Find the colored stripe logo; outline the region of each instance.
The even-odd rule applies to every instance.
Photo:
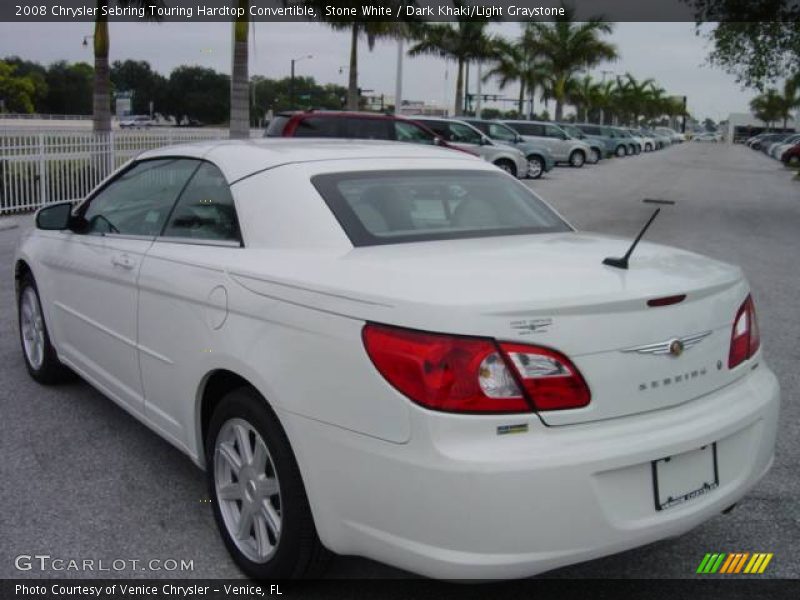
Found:
[[[696,573],[701,574],[759,574],[764,573],[773,556],[773,553],[753,553],[744,552],[740,553],[707,553],[697,568]]]

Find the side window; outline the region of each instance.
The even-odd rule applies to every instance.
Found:
[[[434,142],[433,136],[420,127],[419,127],[414,124],[398,120],[393,122],[394,124],[395,138],[398,141],[429,144],[433,144]]]
[[[550,125],[545,125],[545,135],[550,138],[561,139],[565,139],[565,135],[561,129],[557,127]]]
[[[388,119],[364,118],[348,118],[346,121],[347,132],[346,137],[360,139],[375,139],[384,140],[391,139],[390,133],[390,125],[391,121]]]
[[[516,136],[514,132],[503,126],[495,124],[489,124],[488,129],[488,133],[491,138],[505,141],[509,141],[513,142],[516,140]]]
[[[591,135],[600,135],[601,131],[596,127],[592,127],[586,126],[588,127],[583,127],[581,128],[584,133]]]
[[[211,240],[239,241],[240,237],[234,202],[228,185],[219,169],[210,163],[203,163],[199,168],[181,195],[162,235],[166,237],[172,237]]]
[[[453,135],[449,128],[447,123],[439,121],[426,120],[422,123],[429,129],[434,132],[437,136],[446,141],[453,141]]]
[[[173,206],[178,195],[198,166],[198,161],[190,159],[171,158],[169,159],[147,160],[139,162],[119,176],[90,200],[88,206],[82,213],[88,224],[86,233],[104,234],[115,233],[131,235],[154,236],[159,234]]]
[[[299,121],[293,135],[296,137],[340,137],[340,118],[308,117]]]
[[[460,123],[452,122],[448,124],[454,141],[464,143],[480,145],[481,141],[481,137],[480,134],[471,128]]]
[[[541,124],[531,123],[513,123],[513,129],[516,129],[520,134],[525,135],[544,137],[544,129]]]

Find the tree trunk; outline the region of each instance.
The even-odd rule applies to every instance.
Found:
[[[93,132],[98,133],[109,133],[111,129],[111,109],[110,86],[109,51],[110,45],[107,16],[102,16],[102,9],[107,6],[107,0],[97,0],[98,15],[95,22],[94,41],[94,63],[95,61],[93,100]]]
[[[563,100],[556,98],[555,115],[555,121],[559,123],[562,119],[563,111]]]
[[[463,105],[464,83],[464,60],[459,58],[458,60],[457,73],[455,97],[454,115],[458,116],[463,114]]]
[[[239,0],[239,7],[243,9],[245,16],[234,23],[234,37],[233,60],[230,93],[230,139],[237,139],[250,138],[250,102],[248,68],[248,0]]]
[[[520,88],[518,100],[518,113],[520,118],[522,117],[524,109],[524,101],[525,83],[521,79],[520,84]]]
[[[359,26],[356,22],[352,25],[351,36],[350,60],[348,85],[347,106],[347,110],[359,110],[360,96],[358,89],[358,48]]]

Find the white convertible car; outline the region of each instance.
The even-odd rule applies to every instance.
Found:
[[[309,140],[211,142],[145,152],[111,176],[78,205],[54,204],[38,211],[35,229],[24,235],[15,258],[21,344],[30,375],[49,384],[72,370],[206,468],[220,535],[240,567],[252,577],[286,577],[318,572],[327,550],[360,555],[428,576],[457,579],[522,577],[680,534],[731,507],[765,474],[772,462],[779,407],[779,385],[761,356],[755,309],[740,269],[696,254],[642,242],[625,270],[603,264],[604,257],[623,255],[630,241],[576,231],[524,185],[491,165],[465,154],[406,144]]]

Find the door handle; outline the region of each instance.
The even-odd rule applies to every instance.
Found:
[[[135,266],[135,262],[129,255],[125,254],[115,255],[111,258],[111,263],[115,266],[130,270]]]

